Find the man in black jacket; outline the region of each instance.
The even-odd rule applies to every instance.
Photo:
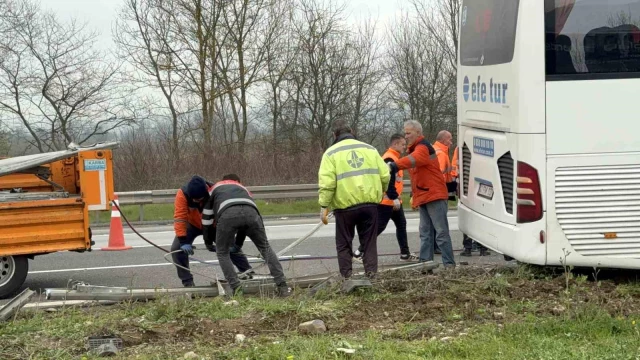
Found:
[[[291,293],[287,284],[282,267],[275,253],[268,242],[263,222],[250,192],[241,184],[238,176],[234,174],[224,175],[222,181],[215,184],[211,190],[209,199],[203,211],[203,230],[206,235],[211,231],[210,227],[215,226],[218,259],[225,277],[235,294],[241,286],[238,276],[234,270],[230,256],[231,249],[235,247],[240,248],[242,244],[236,244],[236,235],[242,231],[250,238],[266,262],[277,287],[277,294],[285,298]]]

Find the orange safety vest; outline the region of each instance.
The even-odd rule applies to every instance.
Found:
[[[403,189],[403,171],[399,170],[396,174],[395,181],[395,187],[398,194],[398,198],[402,204],[402,199],[401,197]],[[384,160],[391,159],[395,162],[398,162],[400,154],[396,150],[389,148],[382,157]],[[386,193],[386,188],[385,193],[381,202],[382,205],[394,206],[393,200],[389,199]]]
[[[449,148],[440,142],[436,141],[433,145],[437,155],[440,166],[440,169],[444,177],[445,183],[449,183],[453,181],[452,174],[453,166],[452,168],[451,163],[449,157]]]
[[[454,151],[454,154],[452,160],[452,168],[451,175],[453,178],[457,178],[459,173],[459,166],[458,161],[459,163],[458,147],[456,147]]]

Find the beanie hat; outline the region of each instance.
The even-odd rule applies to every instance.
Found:
[[[206,197],[209,193],[208,192],[207,184],[203,178],[199,176],[193,176],[189,182],[187,186],[187,192],[189,196],[193,199],[198,199]]]

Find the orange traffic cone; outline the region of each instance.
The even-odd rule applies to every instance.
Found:
[[[125,244],[123,228],[121,218],[121,214],[115,206],[112,206],[112,210],[111,217],[109,237],[109,242],[107,247],[104,247],[100,250],[107,251],[116,251],[132,249],[132,246],[126,246]],[[114,195],[114,201],[119,207],[119,203],[117,195]]]

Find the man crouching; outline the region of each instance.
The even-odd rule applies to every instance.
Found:
[[[236,295],[241,284],[235,271],[230,256],[230,251],[236,245],[236,234],[242,230],[252,241],[266,262],[277,287],[277,294],[282,297],[286,297],[291,293],[286,281],[282,267],[275,253],[270,246],[268,242],[263,222],[251,194],[240,182],[240,178],[234,174],[229,174],[224,176],[222,180],[214,185],[210,192],[210,197],[203,211],[203,226],[216,226],[216,236],[217,254],[220,266],[227,281]]]

